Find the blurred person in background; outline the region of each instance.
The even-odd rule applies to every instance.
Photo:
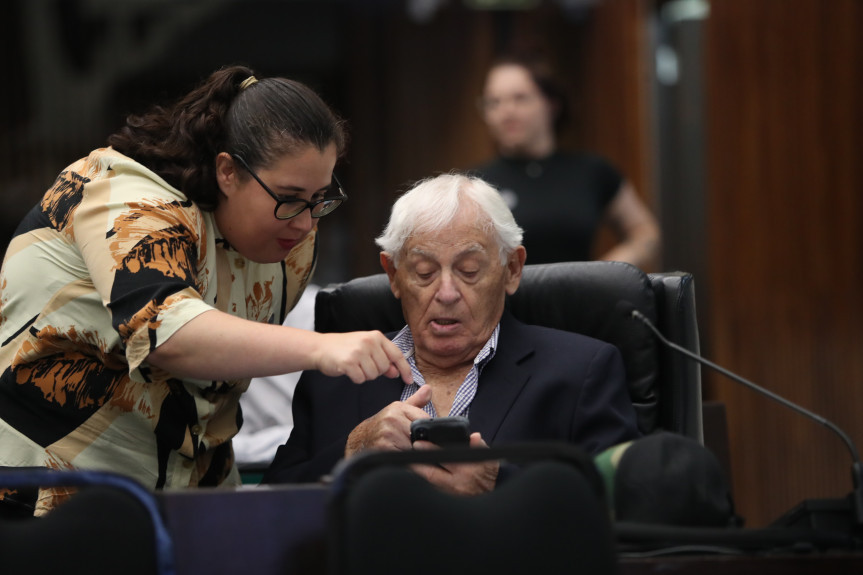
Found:
[[[506,55],[496,60],[487,72],[480,102],[481,113],[498,152],[496,157],[471,171],[499,189],[525,234],[524,244],[530,255],[530,264],[594,259],[594,248],[599,230],[607,225],[618,242],[598,259],[628,262],[648,271],[659,265],[660,230],[656,219],[637,194],[632,184],[604,158],[584,152],[572,153],[560,150],[557,143],[559,131],[567,116],[567,103],[565,94],[552,69],[545,61],[526,55]]]

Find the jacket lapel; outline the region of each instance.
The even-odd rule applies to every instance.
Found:
[[[400,399],[402,391],[404,387],[404,383],[400,377],[392,378],[382,377],[360,384],[351,384],[359,387],[358,401],[359,421],[362,421],[374,415],[383,408],[391,403]]]
[[[494,357],[485,367],[480,376],[477,392],[469,410],[469,416],[472,431],[479,431],[486,442],[492,444],[499,429],[517,398],[530,378],[530,358],[534,352],[533,344],[524,332],[523,325],[506,311],[502,318],[497,350]]]
[[[400,399],[402,391],[404,387],[404,383],[400,377],[393,378],[389,378],[381,376],[372,381],[366,382],[358,385],[359,389],[358,398],[358,414],[360,422],[372,416],[389,404]],[[398,331],[386,332],[386,336],[391,340],[397,335]]]

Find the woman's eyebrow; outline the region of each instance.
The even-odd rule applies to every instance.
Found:
[[[274,188],[282,191],[289,192],[300,193],[308,191],[307,189],[300,186],[293,185],[287,184],[289,185],[275,185]],[[324,192],[329,191],[332,187],[332,183],[313,191],[313,193]]]

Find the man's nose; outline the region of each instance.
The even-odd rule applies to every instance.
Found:
[[[452,303],[456,301],[460,298],[460,293],[453,274],[444,271],[441,275],[436,295],[437,299],[443,303]]]

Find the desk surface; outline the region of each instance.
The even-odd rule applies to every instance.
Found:
[[[326,512],[328,489],[323,486],[274,486],[238,489],[195,489],[159,492],[157,496],[175,547],[177,575],[254,573],[258,575],[309,574],[326,574]],[[821,575],[863,573],[863,553],[837,552],[814,552],[798,554],[786,553],[780,555],[710,555],[621,558],[620,575],[668,574],[695,575],[733,574],[737,575],[781,573],[785,575],[817,574]]]
[[[681,556],[657,558],[623,558],[620,563],[620,575],[674,574],[679,575],[769,575],[773,574],[792,575],[847,575],[863,573],[863,553],[829,553],[822,553],[770,555],[710,556]]]
[[[174,543],[177,575],[206,575],[253,573],[257,575],[326,573],[326,502],[329,490],[322,486],[279,486],[246,488],[235,490],[203,488],[160,492],[158,496],[164,517]]]

